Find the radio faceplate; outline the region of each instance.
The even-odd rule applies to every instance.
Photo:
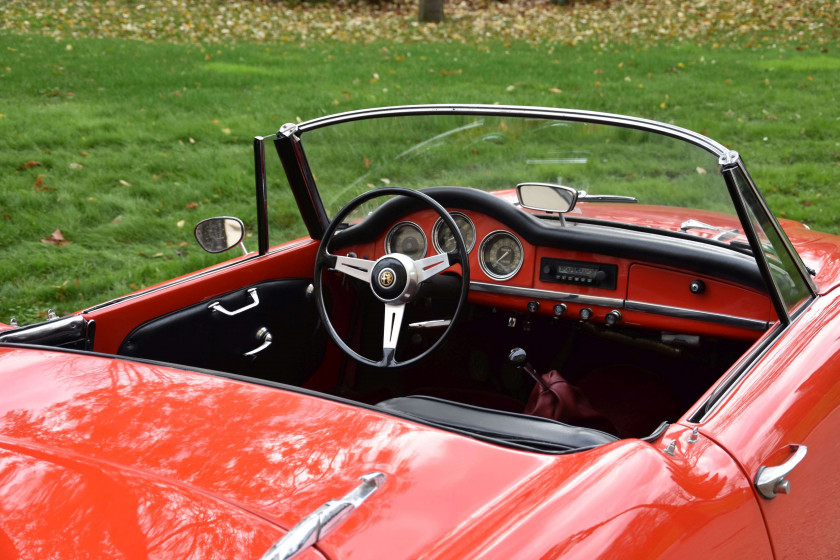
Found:
[[[544,282],[579,285],[614,290],[616,289],[618,268],[616,265],[578,261],[543,257],[540,262],[540,280]]]

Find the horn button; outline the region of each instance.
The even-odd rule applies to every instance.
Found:
[[[411,277],[415,276],[412,261],[406,257],[407,263],[401,262],[404,260],[390,256],[380,259],[374,266],[371,273],[371,284],[374,294],[381,300],[385,302],[391,302],[401,298],[405,301],[409,300],[411,294],[406,292],[409,285],[417,282],[410,282]]]

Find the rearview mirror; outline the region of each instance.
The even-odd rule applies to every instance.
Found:
[[[247,253],[242,242],[244,237],[245,229],[243,222],[239,219],[234,217],[215,217],[203,220],[197,224],[194,231],[195,237],[200,246],[206,251],[210,253],[220,253],[228,250],[237,245],[241,245],[244,254]]]
[[[561,185],[542,183],[522,183],[517,185],[516,189],[519,202],[522,207],[529,209],[563,214],[571,211],[575,206],[577,199],[577,191],[573,188]]]

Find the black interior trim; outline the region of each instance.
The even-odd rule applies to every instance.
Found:
[[[452,428],[505,441],[515,442],[532,447],[568,450],[589,448],[619,440],[617,437],[594,429],[568,425],[550,419],[484,408],[426,396],[418,395],[394,398],[378,403],[379,408],[424,421],[442,428]]]

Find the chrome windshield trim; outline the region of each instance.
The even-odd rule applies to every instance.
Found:
[[[691,309],[627,300],[625,303],[625,309],[630,310],[669,316],[680,318],[697,320],[730,326],[744,328],[761,331],[766,331],[769,326],[769,322],[754,319]]]
[[[428,105],[412,105],[365,109],[352,111],[316,118],[297,125],[297,130],[301,135],[310,130],[341,123],[374,118],[444,114],[486,116],[516,116],[530,118],[538,118],[618,126],[656,133],[688,142],[709,152],[720,158],[726,156],[725,159],[730,157],[730,150],[714,140],[693,131],[673,125],[636,117],[601,112],[543,107],[534,107],[499,105],[458,104],[432,104]]]
[[[480,282],[470,282],[470,290],[480,292],[532,298],[600,306],[616,308],[624,308],[624,300],[619,298],[611,298],[599,296],[584,295],[546,290]]]
[[[382,485],[386,476],[380,472],[372,472],[361,476],[362,483],[349,493],[339,500],[330,500],[303,519],[278,541],[263,555],[261,560],[289,560],[315,544],[325,537],[360,506],[368,497]]]

